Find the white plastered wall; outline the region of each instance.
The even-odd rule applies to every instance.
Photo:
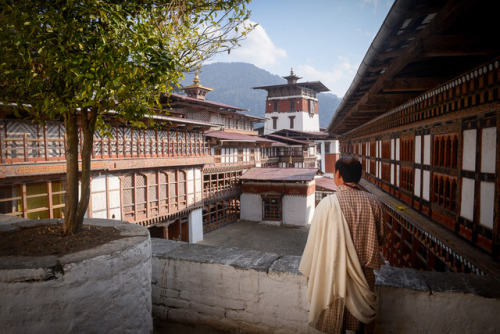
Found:
[[[462,169],[470,171],[475,171],[476,168],[475,164],[476,158],[476,134],[477,130],[473,129],[471,130],[467,130],[463,131],[463,146],[462,165]]]
[[[315,132],[319,131],[319,118],[318,114],[314,114],[311,118],[309,112],[303,111],[296,112],[278,112],[266,113],[265,117],[266,117],[264,132],[265,135],[278,131],[282,129],[290,129],[290,116],[294,117],[294,126],[293,130],[302,131],[306,131]],[[275,130],[273,127],[273,119],[275,116],[277,119],[277,125]]]
[[[191,243],[195,243],[203,240],[203,227],[202,208],[198,208],[190,212],[188,217],[189,225],[189,242]]]
[[[121,207],[120,184],[120,180],[117,176],[111,175],[100,175],[92,178],[91,187],[91,200],[92,218],[114,219],[121,220]],[[108,215],[108,206],[109,208],[109,218]]]
[[[287,195],[283,196],[283,224],[287,225],[304,226],[308,225],[311,221],[314,214],[315,204],[314,199],[315,201],[314,194],[310,194],[312,195],[305,196]]]
[[[494,126],[489,128],[486,128],[481,131],[481,173],[496,173],[496,167],[497,135],[497,130]],[[494,219],[495,193],[495,182],[480,181],[480,202],[479,215],[479,223],[489,228],[493,229]]]
[[[475,180],[467,178],[462,178],[462,183],[461,206],[461,210],[460,215],[468,220],[473,221],[474,219],[474,207],[475,185]]]
[[[198,168],[192,168],[186,170],[187,193],[187,197],[188,205],[192,205],[201,201],[202,201],[202,183],[201,170]]]
[[[260,194],[253,194],[243,193],[240,197],[240,220],[258,221],[262,221],[262,199]]]
[[[201,169],[197,168],[196,167],[194,171],[195,175],[195,200],[197,204],[203,200],[203,193],[202,176]]]
[[[497,139],[497,129],[493,127],[489,127],[491,128],[486,128],[482,130],[481,137],[482,135],[481,144],[481,172],[486,173],[495,173],[496,169],[496,161]]]

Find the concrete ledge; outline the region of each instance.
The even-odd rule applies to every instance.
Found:
[[[59,257],[55,256],[35,257],[0,257],[0,327],[3,333],[37,332],[44,333],[94,332],[119,333],[127,332],[148,333],[152,331],[151,276],[151,242],[147,229],[141,226],[118,221],[99,219],[94,219],[83,222],[89,225],[112,226],[120,230],[122,236],[126,237],[95,248]],[[43,220],[37,221],[7,218],[0,214],[0,227],[2,231],[16,229],[23,226],[51,223],[56,224],[59,220]]]
[[[493,277],[466,274],[431,272],[420,272],[413,269],[383,266],[377,274],[376,285],[379,298],[379,311],[376,321],[376,333],[496,333],[500,327],[500,320],[496,310],[500,309],[500,281]]]
[[[307,299],[307,280],[298,270],[301,256],[280,256],[276,254],[235,248],[227,248],[188,244],[165,240],[153,239],[153,315],[162,321],[204,325],[221,330],[237,331],[243,333],[317,333],[306,324],[310,305]],[[500,283],[491,277],[461,274],[429,272],[421,272],[411,269],[384,266],[377,274],[377,290],[379,297],[379,312],[376,322],[375,333],[494,333],[500,326],[496,310],[500,308]]]
[[[153,239],[154,250],[153,265],[153,314],[158,320],[190,324],[202,324],[221,330],[236,330],[243,333],[306,333],[310,330],[307,325],[308,310],[309,306],[306,296],[306,278],[298,273],[299,256],[281,256],[271,253],[249,250],[180,243],[173,241]]]

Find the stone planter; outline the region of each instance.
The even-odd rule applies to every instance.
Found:
[[[59,257],[54,256],[34,257],[0,257],[0,326],[2,333],[121,333],[127,332],[140,333],[149,333],[153,331],[151,293],[151,243],[147,229],[141,226],[117,221],[100,219],[85,220],[85,224],[113,226],[121,231],[121,235],[126,237],[95,248]],[[3,231],[39,222],[0,215],[0,227]]]

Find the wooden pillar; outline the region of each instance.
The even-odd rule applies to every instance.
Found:
[[[46,184],[47,190],[48,202],[49,218],[52,219],[54,218],[53,211],[53,207],[52,188],[52,183],[51,181],[47,181]]]
[[[27,209],[28,211],[27,198],[27,192],[26,185],[24,182],[21,187],[22,192],[21,197],[22,195],[22,203],[23,209],[22,207],[23,213],[23,218],[28,218],[28,214]]]
[[[43,132],[44,150],[44,155],[45,161],[48,161],[48,143],[46,129],[47,131],[47,127],[45,124],[43,127]],[[1,149],[1,144],[0,146],[0,151]],[[1,157],[0,160],[1,162]]]
[[[27,162],[28,160],[28,152],[27,141],[28,141],[27,137],[27,133],[24,133],[23,140],[24,156],[24,161]]]
[[[3,152],[5,151],[3,142],[2,141],[2,137],[0,133],[0,163],[3,163],[4,161],[3,156]],[[2,124],[0,124],[0,132],[4,131],[4,125]],[[7,138],[7,134],[5,131],[5,138]]]

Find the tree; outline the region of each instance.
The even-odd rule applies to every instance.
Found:
[[[67,164],[64,228],[64,234],[76,233],[81,229],[90,198],[90,167],[94,132],[107,130],[103,116],[112,110],[131,124],[139,126],[155,105],[159,105],[160,94],[168,92],[177,85],[183,74],[195,68],[218,52],[230,52],[253,26],[246,23],[251,12],[245,7],[251,0],[126,0],[122,1],[80,0],[23,0],[1,0],[0,17],[0,103],[14,104],[37,121],[52,119],[64,120],[66,130]],[[79,175],[79,124],[84,138],[81,153],[81,175]],[[78,187],[79,179],[81,183],[80,200]]]

